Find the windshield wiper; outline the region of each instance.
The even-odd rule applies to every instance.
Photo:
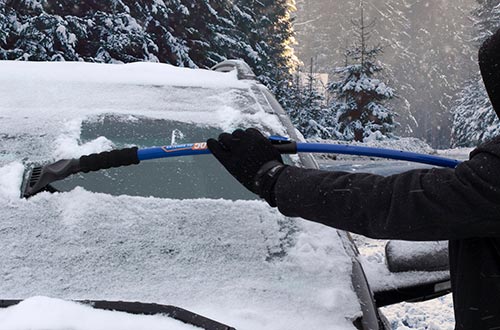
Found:
[[[208,330],[237,330],[234,328],[229,326],[184,309],[175,306],[167,305],[163,305],[152,303],[118,301],[92,300],[73,300],[73,302],[81,303],[92,306],[94,308],[104,310],[124,312],[132,314],[149,315],[153,315],[162,314],[185,323]],[[9,300],[0,300],[0,308],[5,308],[16,305],[23,300],[16,299],[11,299]]]

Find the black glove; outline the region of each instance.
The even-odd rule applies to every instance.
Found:
[[[211,152],[232,175],[249,190],[263,198],[272,206],[276,206],[274,198],[273,188],[278,176],[285,167],[279,152],[266,137],[261,134],[257,129],[250,128],[245,131],[240,129],[235,131],[231,134],[227,133],[223,133],[219,135],[218,141],[214,139],[208,139],[207,145]]]

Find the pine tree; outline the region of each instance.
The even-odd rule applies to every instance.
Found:
[[[456,108],[454,110],[454,121],[452,143],[452,147],[467,147],[474,146],[490,138],[500,134],[500,123],[493,110],[487,94],[481,77],[465,82],[471,89],[465,89],[460,93]]]
[[[126,0],[135,4],[130,6],[137,14],[133,17],[137,17],[153,40],[158,48],[157,55],[160,61],[164,63],[169,63],[177,66],[194,68],[199,67],[190,56],[190,48],[183,29],[185,28],[191,18],[191,13],[182,0],[155,1],[143,3],[139,3],[133,0]]]
[[[293,34],[291,13],[294,9],[294,0],[154,0],[146,1],[124,0],[0,0],[0,59],[46,61],[62,60],[113,63],[123,63],[139,61],[150,61],[167,63],[179,66],[197,68],[208,68],[227,58],[244,59],[254,70],[260,81],[272,90],[281,102],[286,103],[290,95],[289,84],[294,58],[292,50]]]
[[[40,2],[27,0],[19,1],[8,0],[0,4],[2,6],[0,17],[3,35],[0,39],[0,58],[5,59],[44,60],[61,60],[67,57],[73,60],[79,60],[74,50],[75,42],[75,35],[68,31],[68,24],[61,17],[52,15],[45,13]]]
[[[292,76],[291,69],[298,64],[291,47],[294,41],[294,36],[291,13],[295,10],[294,0],[235,0],[232,11],[235,25],[241,33],[236,35],[237,42],[235,45],[239,52],[236,56],[246,61],[253,69],[259,80],[269,88],[283,105],[291,94],[288,89]]]
[[[9,35],[10,31],[10,27],[8,23],[7,10],[6,12],[5,1],[7,0],[0,0],[0,51],[7,46],[7,39]],[[0,52],[0,54],[0,59],[2,56]]]
[[[463,89],[456,100],[452,112],[453,116],[452,137],[451,143],[452,147],[470,147],[481,143],[495,136],[500,134],[500,121],[492,107],[483,83],[479,70],[473,78],[465,82]],[[480,2],[481,5],[472,13],[473,20],[477,33],[474,39],[476,47],[479,48],[483,41],[493,34],[500,26],[500,4],[494,0],[485,0]]]
[[[330,106],[331,115],[329,117],[337,139],[361,141],[368,139],[381,139],[393,137],[392,133],[396,126],[394,119],[395,113],[385,106],[385,102],[395,97],[394,90],[376,77],[383,69],[376,59],[384,52],[381,46],[369,47],[370,30],[373,26],[374,22],[367,24],[364,20],[363,6],[362,4],[360,20],[353,22],[357,36],[357,45],[346,51],[346,58],[354,63],[335,69],[335,74],[341,79],[330,84],[329,90],[334,96]]]
[[[365,4],[365,17],[377,17],[377,24],[373,31],[373,38],[377,38],[384,46],[384,57],[378,58],[384,62],[385,73],[390,70],[391,86],[397,86],[398,97],[391,101],[391,106],[398,110],[398,121],[402,123],[397,133],[424,138],[435,147],[448,147],[451,129],[451,117],[449,113],[452,103],[452,97],[463,87],[463,83],[476,69],[471,58],[475,55],[470,42],[469,28],[470,19],[467,14],[474,5],[474,1],[468,0],[438,1],[410,0],[371,0]],[[299,43],[296,49],[301,60],[308,60],[311,56],[316,58],[320,72],[331,72],[331,63],[341,63],[346,36],[351,39],[352,28],[350,17],[359,16],[359,1],[331,0],[297,0],[298,8],[296,29]]]
[[[313,138],[328,139],[332,137],[331,133],[331,129],[327,126],[325,108],[325,96],[319,92],[318,88],[319,80],[314,76],[313,63],[312,58],[309,72],[306,77],[305,85],[302,81],[302,74],[298,69],[292,84],[289,89],[291,94],[287,101],[289,115],[294,125],[302,134],[306,138]]]
[[[187,42],[190,57],[199,67],[208,68],[228,58],[228,51],[232,45],[233,39],[230,34],[234,25],[230,18],[230,6],[228,0],[182,0],[189,12],[189,16],[183,28],[184,38]]]

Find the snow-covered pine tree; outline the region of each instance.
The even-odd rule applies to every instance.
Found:
[[[500,123],[493,110],[487,94],[481,77],[477,77],[466,82],[468,89],[464,89],[459,95],[456,107],[454,109],[454,120],[452,140],[452,147],[469,147],[474,146],[494,136],[500,135]]]
[[[238,57],[246,61],[254,70],[259,80],[271,89],[281,103],[286,107],[285,103],[290,94],[287,89],[292,79],[291,69],[298,63],[291,47],[294,41],[294,36],[291,13],[295,10],[294,0],[235,0],[232,12],[237,29],[243,32],[237,35],[238,40],[237,45],[241,52]]]
[[[0,0],[0,59],[19,60],[63,60],[114,63],[141,61],[158,61],[179,66],[207,68],[226,58],[241,58],[248,62],[262,82],[273,91],[281,102],[285,102],[290,95],[287,88],[291,79],[290,71],[294,58],[291,46],[293,39],[292,19],[290,13],[294,8],[294,0],[151,0],[147,1],[119,0],[80,1],[76,0]]]
[[[331,126],[337,139],[346,140],[364,141],[368,139],[383,139],[393,137],[392,133],[397,124],[394,120],[395,112],[386,106],[386,102],[395,96],[394,90],[376,77],[383,69],[377,58],[383,51],[381,46],[369,47],[367,43],[370,37],[370,31],[374,23],[367,24],[364,20],[363,6],[362,4],[360,20],[354,22],[355,30],[357,37],[357,44],[346,52],[346,57],[352,64],[336,68],[334,72],[341,79],[330,83],[329,90],[333,97],[329,107],[331,114],[329,118]]]
[[[297,70],[292,84],[289,88],[290,96],[287,100],[288,112],[294,126],[302,133],[305,138],[327,139],[332,137],[330,128],[326,126],[325,120],[327,117],[325,111],[325,96],[319,92],[317,86],[319,82],[313,73],[313,62],[311,59],[311,66],[308,74],[307,74],[305,84],[303,81],[301,71]]]
[[[289,96],[287,89],[290,83],[292,77],[290,69],[299,63],[293,52],[294,34],[292,23],[291,13],[295,10],[295,0],[263,0],[264,7],[264,11],[259,23],[260,29],[259,34],[263,37],[259,44],[261,51],[268,58],[264,60],[265,70],[260,72],[260,76],[265,76],[271,81],[264,83],[269,86],[279,100],[286,100]]]
[[[234,26],[233,22],[229,19],[230,15],[230,3],[226,0],[182,0],[182,2],[189,12],[189,17],[182,23],[183,27],[178,29],[183,33],[183,41],[186,39],[190,57],[199,67],[208,68],[228,58],[227,55],[228,51],[233,45],[233,41],[230,35]]]
[[[123,0],[130,9],[130,13],[143,28],[154,43],[150,45],[152,53],[163,63],[167,63],[183,67],[198,67],[189,55],[189,48],[185,39],[179,29],[173,28],[178,21],[185,20],[190,13],[181,0],[147,1]]]
[[[478,70],[474,77],[465,82],[462,92],[458,96],[452,109],[453,119],[451,147],[469,147],[474,146],[500,134],[500,121],[497,116],[491,105],[479,71]],[[483,41],[493,34],[500,26],[500,4],[495,0],[478,0],[480,6],[472,13],[472,16],[477,33],[473,39],[478,49]]]
[[[4,34],[0,42],[0,59],[5,59],[12,60],[16,59],[33,60],[80,60],[75,50],[76,42],[76,35],[70,31],[70,27],[67,21],[56,15],[52,15],[45,12],[40,1],[26,0],[17,1],[7,0],[0,4],[4,19],[0,16],[0,23]]]
[[[0,0],[0,59],[6,59],[12,56],[8,53],[15,51],[11,45],[10,45],[12,37],[10,36],[12,27],[10,21],[9,17],[11,13],[8,13],[6,6],[6,0]]]
[[[234,32],[231,34],[235,41],[233,45],[230,49],[230,58],[237,58],[242,59],[253,68],[256,75],[260,75],[262,65],[261,65],[266,57],[258,46],[260,38],[259,33],[259,15],[255,13],[261,10],[262,4],[259,0],[236,0],[232,2],[232,6],[230,11],[231,19],[234,25]]]
[[[27,60],[42,61],[67,60],[76,61],[81,60],[103,62],[128,62],[142,60],[158,60],[149,52],[152,41],[130,14],[128,6],[122,0],[108,0],[96,2],[92,1],[84,2],[73,0],[47,0],[43,1],[23,0],[21,1],[7,1],[4,7],[9,16],[10,30],[7,43],[2,45],[1,58],[15,60],[22,59]]]

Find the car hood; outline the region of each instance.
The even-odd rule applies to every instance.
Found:
[[[5,178],[0,185],[2,217],[0,224],[0,267],[2,274],[0,290],[5,297],[20,298],[38,295],[76,299],[133,300],[177,305],[240,329],[348,329],[353,327],[349,320],[359,315],[359,307],[351,283],[351,261],[345,252],[340,238],[335,230],[297,219],[286,218],[261,201],[193,200],[177,200],[111,195],[94,193],[77,188],[69,192],[52,194],[45,192],[26,200],[4,192],[13,190],[8,184],[15,184],[13,173],[21,174],[22,166],[13,164],[0,168],[0,178]]]
[[[0,309],[0,323],[3,330],[65,330],[69,329],[78,330],[135,330],[139,329],[156,330],[200,330],[200,328],[169,317],[166,315],[136,315],[129,313],[106,310],[100,310],[85,304],[75,302],[52,298],[38,296],[26,299],[13,306],[4,309]]]

